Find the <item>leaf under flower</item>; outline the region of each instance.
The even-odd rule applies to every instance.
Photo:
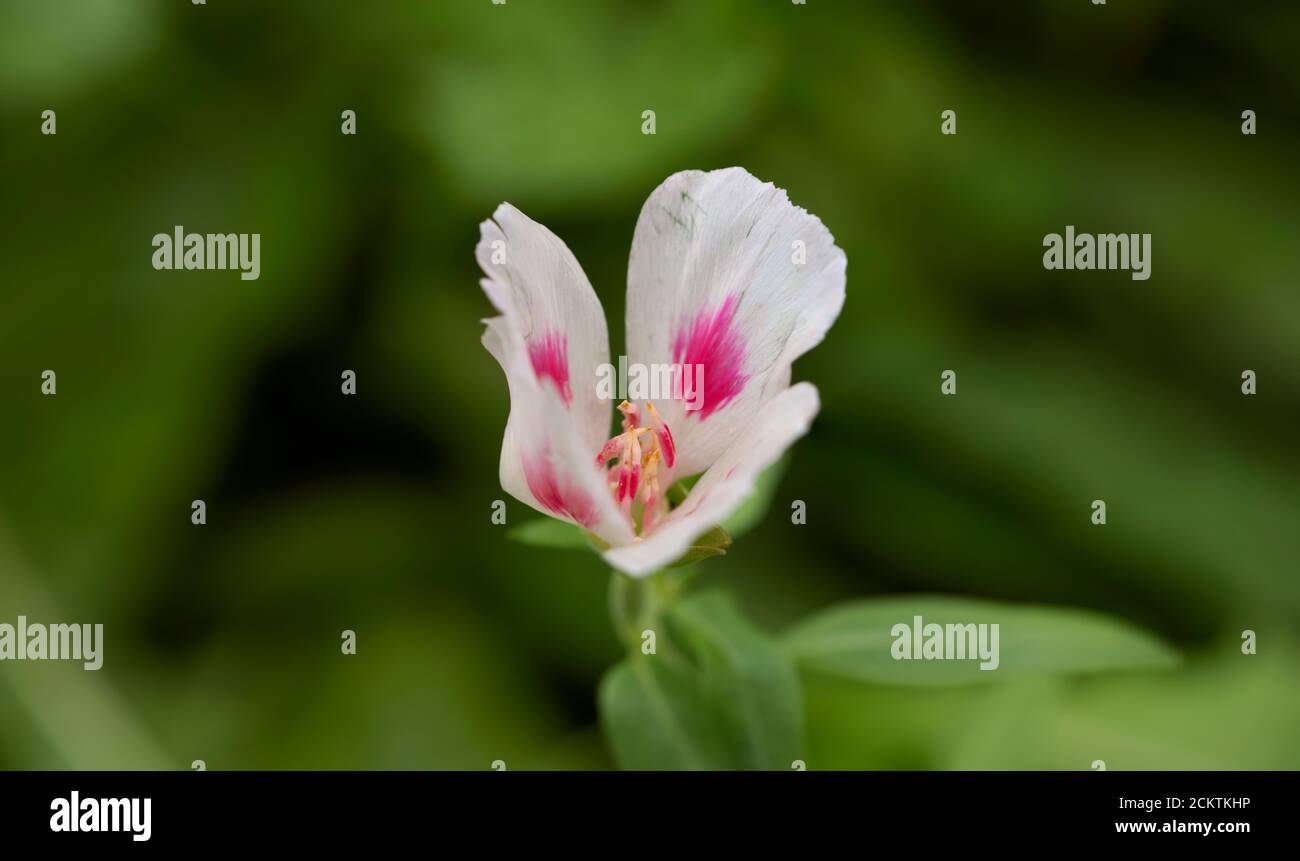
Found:
[[[540,518],[525,522],[508,530],[506,534],[507,538],[527,545],[561,549],[586,549],[591,546],[587,532],[574,524],[554,518]]]

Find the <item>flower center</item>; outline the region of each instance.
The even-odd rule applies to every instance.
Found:
[[[597,466],[608,471],[610,493],[635,526],[634,503],[640,506],[641,525],[639,535],[643,536],[649,533],[659,517],[667,512],[667,501],[660,484],[660,468],[672,469],[676,458],[675,446],[670,430],[660,417],[651,402],[644,403],[650,424],[642,427],[639,408],[625,400],[617,408],[623,416],[623,432],[609,439],[596,456]]]

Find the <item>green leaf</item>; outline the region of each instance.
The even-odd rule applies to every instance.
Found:
[[[553,518],[541,518],[528,521],[512,528],[507,531],[507,538],[524,544],[542,547],[572,549],[587,549],[591,547],[587,531],[571,523]]]
[[[803,717],[802,691],[794,664],[775,641],[744,618],[723,593],[711,592],[692,596],[671,609],[668,619],[673,641],[687,651],[699,671],[705,696],[714,714],[731,759],[746,769],[787,769],[802,753]]]
[[[647,655],[637,651],[611,669],[600,682],[598,699],[601,721],[616,761],[626,770],[716,770],[734,767],[723,757],[724,749],[718,726],[709,708],[700,676],[692,666],[670,655],[661,654]]]
[[[683,556],[666,567],[671,568],[678,568],[687,566],[708,557],[725,555],[732,542],[730,536],[722,527],[718,526],[697,538]]]
[[[793,664],[776,643],[739,615],[723,595],[713,593],[689,598],[667,612],[666,624],[656,629],[657,654],[634,653],[607,673],[600,686],[599,701],[602,723],[617,762],[625,769],[788,769],[802,749],[802,693]]]
[[[1009,604],[966,598],[920,595],[856,601],[827,609],[796,625],[784,638],[785,649],[801,666],[866,682],[932,685],[997,682],[1030,675],[1070,674],[1165,668],[1175,665],[1179,656],[1157,637],[1125,621],[1090,611],[1068,608]],[[996,668],[981,671],[981,659],[915,659],[894,658],[895,651],[915,644],[916,616],[920,616],[923,636],[932,623],[941,627],[946,639],[947,625],[990,625],[997,625],[997,649],[988,636],[986,654],[996,654]],[[966,633],[952,640],[966,640]]]

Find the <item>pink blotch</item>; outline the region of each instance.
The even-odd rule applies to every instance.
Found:
[[[734,326],[734,317],[739,296],[732,294],[715,310],[702,309],[689,326],[678,330],[673,342],[674,362],[681,365],[702,365],[704,378],[700,409],[686,412],[703,420],[735,398],[743,389],[748,377],[743,370],[744,348],[743,339]],[[681,374],[691,372],[679,371],[677,386],[682,387]]]
[[[533,369],[538,379],[550,378],[558,389],[566,405],[570,404],[572,399],[567,358],[567,337],[557,332],[549,332],[537,338],[530,338],[527,344],[528,355]]]
[[[543,450],[540,454],[534,457],[523,456],[522,463],[526,482],[537,503],[553,514],[568,518],[591,530],[599,520],[594,502],[584,490],[573,482],[559,478],[547,451]]]

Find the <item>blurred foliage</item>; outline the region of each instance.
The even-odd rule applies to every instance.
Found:
[[[671,171],[741,164],[823,219],[849,258],[848,303],[829,337],[794,370],[820,387],[823,412],[776,485],[771,513],[696,578],[725,592],[769,634],[840,599],[929,592],[1097,610],[1151,631],[1186,656],[1177,668],[925,689],[801,674],[808,768],[1138,768],[1300,768],[1300,366],[1298,12],[1290,3],[760,3],[743,0],[350,2],[6,0],[0,7],[0,260],[0,617],[104,623],[105,669],[0,664],[0,767],[337,768],[608,768],[615,760],[596,723],[596,684],[623,654],[606,615],[607,570],[593,553],[527,547],[503,538],[535,513],[509,500],[510,528],[490,523],[508,395],[498,367],[478,344],[486,303],[472,254],[479,222],[506,199],[564,238],[597,288],[619,353],[628,244],[643,199]],[[1041,236],[1065,226],[1153,233],[1153,278],[1042,270]],[[150,236],[180,223],[190,230],[262,233],[262,276],[152,270]],[[958,396],[938,395],[942,369],[958,370]],[[1259,395],[1239,394],[1241,369],[1259,373]],[[944,108],[958,111],[958,136],[937,133]],[[1258,136],[1238,133],[1243,108],[1259,113]],[[1092,499],[1108,500],[1109,524],[1089,524]],[[58,370],[58,396],[40,396],[43,369]],[[342,369],[357,370],[358,395],[339,395]],[[1239,653],[1244,628],[1259,632],[1259,655]],[[58,135],[38,133],[43,109],[58,111]],[[358,655],[340,656],[342,630],[358,631]],[[339,134],[341,110],[357,111],[358,135]],[[208,525],[189,524],[194,498],[208,501]],[[807,526],[788,523],[792,499],[807,502]],[[643,110],[657,111],[657,135],[640,134]]]

